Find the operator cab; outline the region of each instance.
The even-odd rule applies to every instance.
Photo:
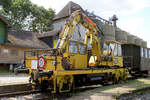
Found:
[[[68,61],[70,64],[69,69],[86,69],[87,67],[87,47],[84,43],[77,41],[73,40],[69,40],[67,43],[66,48],[65,46],[65,51],[63,55],[64,58],[68,59]],[[63,67],[65,67],[64,65]]]
[[[102,66],[117,66],[122,67],[123,65],[122,55],[121,44],[119,42],[115,41],[105,41],[103,45],[102,56]]]

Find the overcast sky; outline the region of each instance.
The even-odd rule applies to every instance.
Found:
[[[122,29],[130,33],[139,37],[148,42],[148,46],[150,47],[150,0],[71,0],[74,2],[80,5],[81,5],[82,8],[89,11],[93,11],[96,14],[106,19],[108,19],[114,14],[116,14],[119,19],[117,25]],[[52,8],[56,11],[56,15],[70,0],[30,0],[34,3],[40,6],[42,6],[46,8]]]

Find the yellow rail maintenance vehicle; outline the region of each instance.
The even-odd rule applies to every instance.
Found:
[[[31,83],[33,84],[33,88],[40,88],[43,90],[47,89],[51,89],[51,92],[54,93],[68,92],[77,87],[85,85],[98,84],[102,84],[110,82],[115,83],[116,83],[120,80],[126,80],[126,79],[128,75],[128,69],[123,66],[123,60],[121,52],[121,46],[119,42],[111,41],[105,41],[102,49],[100,41],[101,38],[98,35],[98,31],[99,31],[96,25],[81,11],[75,11],[71,16],[62,31],[60,35],[60,39],[57,41],[57,45],[54,49],[26,51],[25,54],[25,68],[29,71],[28,75],[31,76],[30,79]],[[79,41],[76,41],[76,40],[72,38],[72,34],[77,25],[80,25],[86,28],[86,31],[83,42]],[[89,51],[89,44],[91,45],[91,49]]]

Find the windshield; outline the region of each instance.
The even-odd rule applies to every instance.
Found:
[[[104,43],[103,50],[103,55],[112,56],[114,50],[115,44],[113,43]]]

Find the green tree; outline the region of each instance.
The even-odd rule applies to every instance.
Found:
[[[51,27],[53,16],[54,18],[55,14],[54,10],[50,8],[49,10],[48,8],[48,10],[43,7],[40,7],[34,4],[29,0],[0,0],[0,4],[4,8],[0,9],[0,15],[5,16],[10,23],[11,23],[14,28],[19,29],[23,29],[30,30],[35,32],[39,32],[41,33],[47,31],[49,31],[53,28]]]
[[[3,6],[3,7],[5,10],[6,11],[10,10],[9,9],[10,4],[11,6],[11,0],[0,0],[0,5]],[[6,8],[8,9],[5,9]]]
[[[40,32],[40,33],[48,31],[52,29],[51,25],[52,23],[52,21],[55,15],[55,11],[54,13],[53,9],[49,8],[48,10],[42,7],[38,7],[37,5],[33,5],[32,8],[32,17],[31,15],[32,20],[29,26],[30,31],[31,30],[35,30],[36,32]]]

